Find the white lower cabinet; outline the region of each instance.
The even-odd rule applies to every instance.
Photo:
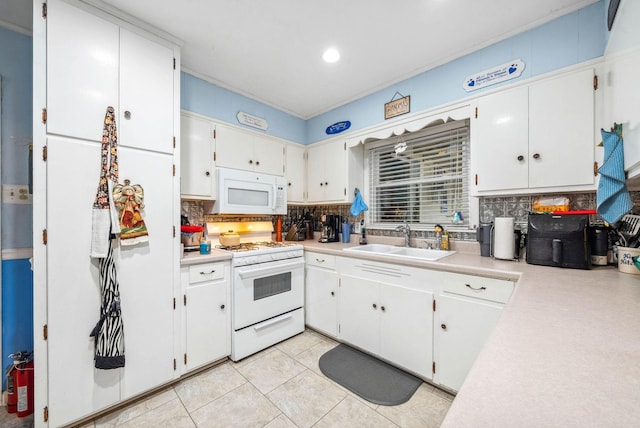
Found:
[[[183,358],[184,370],[189,371],[228,356],[231,350],[230,333],[230,262],[214,262],[181,267],[181,279],[183,290],[183,320],[184,324],[183,335],[183,345],[184,353]]]
[[[475,360],[498,321],[505,303],[511,295],[514,286],[512,281],[445,273],[441,291],[436,299],[435,324],[435,367],[434,382],[458,392]]]
[[[504,306],[510,297],[514,287],[513,281],[425,269],[348,257],[337,256],[314,252],[305,252],[306,265],[305,288],[306,325],[327,334],[452,391],[458,391],[485,343],[498,321]]]
[[[338,292],[339,280],[337,271],[335,269],[335,256],[311,252],[305,252],[305,324],[330,336],[334,337],[338,337]]]
[[[430,279],[435,279],[436,273],[407,267],[347,258],[338,258],[337,264],[340,275],[339,332],[340,339],[417,374],[426,379],[432,379],[433,339],[433,293]]]

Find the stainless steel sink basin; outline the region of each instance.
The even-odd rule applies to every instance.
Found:
[[[402,258],[408,258],[420,260],[434,261],[450,255],[455,254],[455,251],[447,251],[422,248],[404,247],[382,244],[369,244],[360,246],[347,248],[343,251],[377,254]]]

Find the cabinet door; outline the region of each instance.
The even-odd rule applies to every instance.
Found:
[[[378,354],[380,346],[380,328],[379,290],[378,283],[370,280],[342,274],[340,281],[340,292],[339,315],[340,324],[339,333],[340,339],[370,352]]]
[[[307,202],[319,202],[324,201],[325,185],[325,159],[326,145],[315,145],[308,148],[307,153]]]
[[[253,139],[254,144],[253,149],[254,157],[253,162],[255,171],[272,175],[283,176],[285,172],[284,166],[285,158],[285,150],[284,143],[264,136],[254,136]]]
[[[399,286],[380,283],[380,355],[426,378],[432,378],[433,338],[433,293],[426,291],[418,291]]]
[[[336,271],[312,266],[306,266],[305,291],[305,321],[308,326],[321,331],[334,337],[337,337],[338,311],[338,275]]]
[[[469,371],[487,339],[497,323],[502,310],[502,306],[484,301],[463,298],[447,295],[439,295],[437,303],[437,310],[439,326],[435,328],[438,347],[437,365],[435,377],[436,382],[454,390],[459,390]]]
[[[179,244],[179,237],[173,237],[172,229],[177,225],[178,213],[174,195],[179,195],[178,182],[172,171],[173,157],[165,154],[122,147],[119,151],[120,182],[128,177],[132,184],[140,184],[144,189],[144,220],[149,233],[148,243],[120,247],[118,271],[122,301],[122,311],[125,335],[126,363],[122,377],[122,399],[128,398],[167,382],[174,378],[173,361],[175,357],[174,342],[174,280],[177,287],[179,272],[179,261],[174,250]]]
[[[118,112],[119,145],[173,154],[173,142],[174,132],[173,125],[174,103],[173,97],[174,67],[173,50],[126,30],[120,29],[120,108]]]
[[[254,147],[253,136],[232,127],[216,124],[216,166],[224,167],[243,170],[254,171],[255,162],[253,148]]]
[[[102,129],[107,106],[118,107],[118,74],[119,54],[118,49],[119,27],[60,0],[51,0],[48,4],[47,27],[47,132],[51,134],[66,135],[88,140],[100,141],[102,137]]]
[[[340,141],[325,145],[325,168],[324,172],[325,176],[324,183],[325,183],[324,198],[325,201],[344,201],[346,196],[345,192],[346,180],[346,152],[344,142]]]
[[[479,98],[478,103],[478,117],[475,123],[476,136],[471,149],[477,176],[477,190],[482,191],[512,189],[523,189],[528,187],[528,165],[530,161],[528,154],[528,91],[525,86]]]
[[[593,69],[586,70],[533,84],[529,87],[529,186],[533,188],[540,187],[587,185],[594,183],[593,167],[594,163],[594,104]]]
[[[48,373],[38,374],[48,380],[42,384],[48,389],[49,426],[61,426],[97,410],[117,403],[121,399],[120,388],[122,369],[108,370],[98,370],[94,368],[94,343],[89,334],[99,319],[101,301],[98,274],[98,262],[89,258],[92,222],[91,209],[98,185],[100,162],[100,144],[93,142],[61,138],[49,138],[47,142],[47,234],[46,283],[48,336],[47,345]],[[136,348],[135,339],[129,335],[129,320],[124,319],[127,360],[129,347]],[[128,285],[120,281],[121,290]],[[73,383],[69,378],[71,369],[73,374]],[[34,284],[34,287],[44,287],[44,284]],[[123,300],[123,304],[136,303]],[[139,370],[144,371],[143,365]]]
[[[215,282],[203,282],[189,285],[185,290],[186,300],[185,304],[186,316],[186,369],[191,370],[198,367],[229,355],[230,351],[227,345],[230,334],[229,309],[227,290],[229,286],[228,280]]]
[[[288,202],[304,202],[305,176],[305,169],[306,163],[304,157],[304,148],[292,144],[286,146],[286,171],[285,175],[287,180],[287,198]]]
[[[196,197],[200,199],[215,199],[215,179],[213,155],[214,148],[213,131],[213,123],[206,120],[186,115],[181,115],[181,194],[185,196]]]

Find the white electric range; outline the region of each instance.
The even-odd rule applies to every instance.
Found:
[[[265,234],[248,233],[241,235],[241,245],[226,248],[220,245],[215,236],[211,235],[212,247],[219,250],[232,252],[231,298],[232,314],[232,341],[231,360],[237,361],[279,342],[304,331],[304,257],[302,245],[288,242],[274,242],[270,240],[271,233]]]

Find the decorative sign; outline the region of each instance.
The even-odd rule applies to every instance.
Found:
[[[463,86],[465,91],[469,92],[501,82],[516,78],[520,76],[524,70],[525,66],[524,62],[520,58],[512,61],[472,75],[467,76]]]
[[[250,115],[250,114],[240,111],[236,116],[239,123],[252,127],[263,130],[268,130],[268,124],[265,119]]]
[[[410,96],[403,97],[389,102],[384,105],[385,120],[391,118],[404,114],[409,113],[410,109]],[[396,94],[400,94],[397,91]]]
[[[326,128],[326,134],[336,134],[344,131],[350,128],[352,122],[348,121],[341,121],[343,122],[338,122],[333,124]]]

